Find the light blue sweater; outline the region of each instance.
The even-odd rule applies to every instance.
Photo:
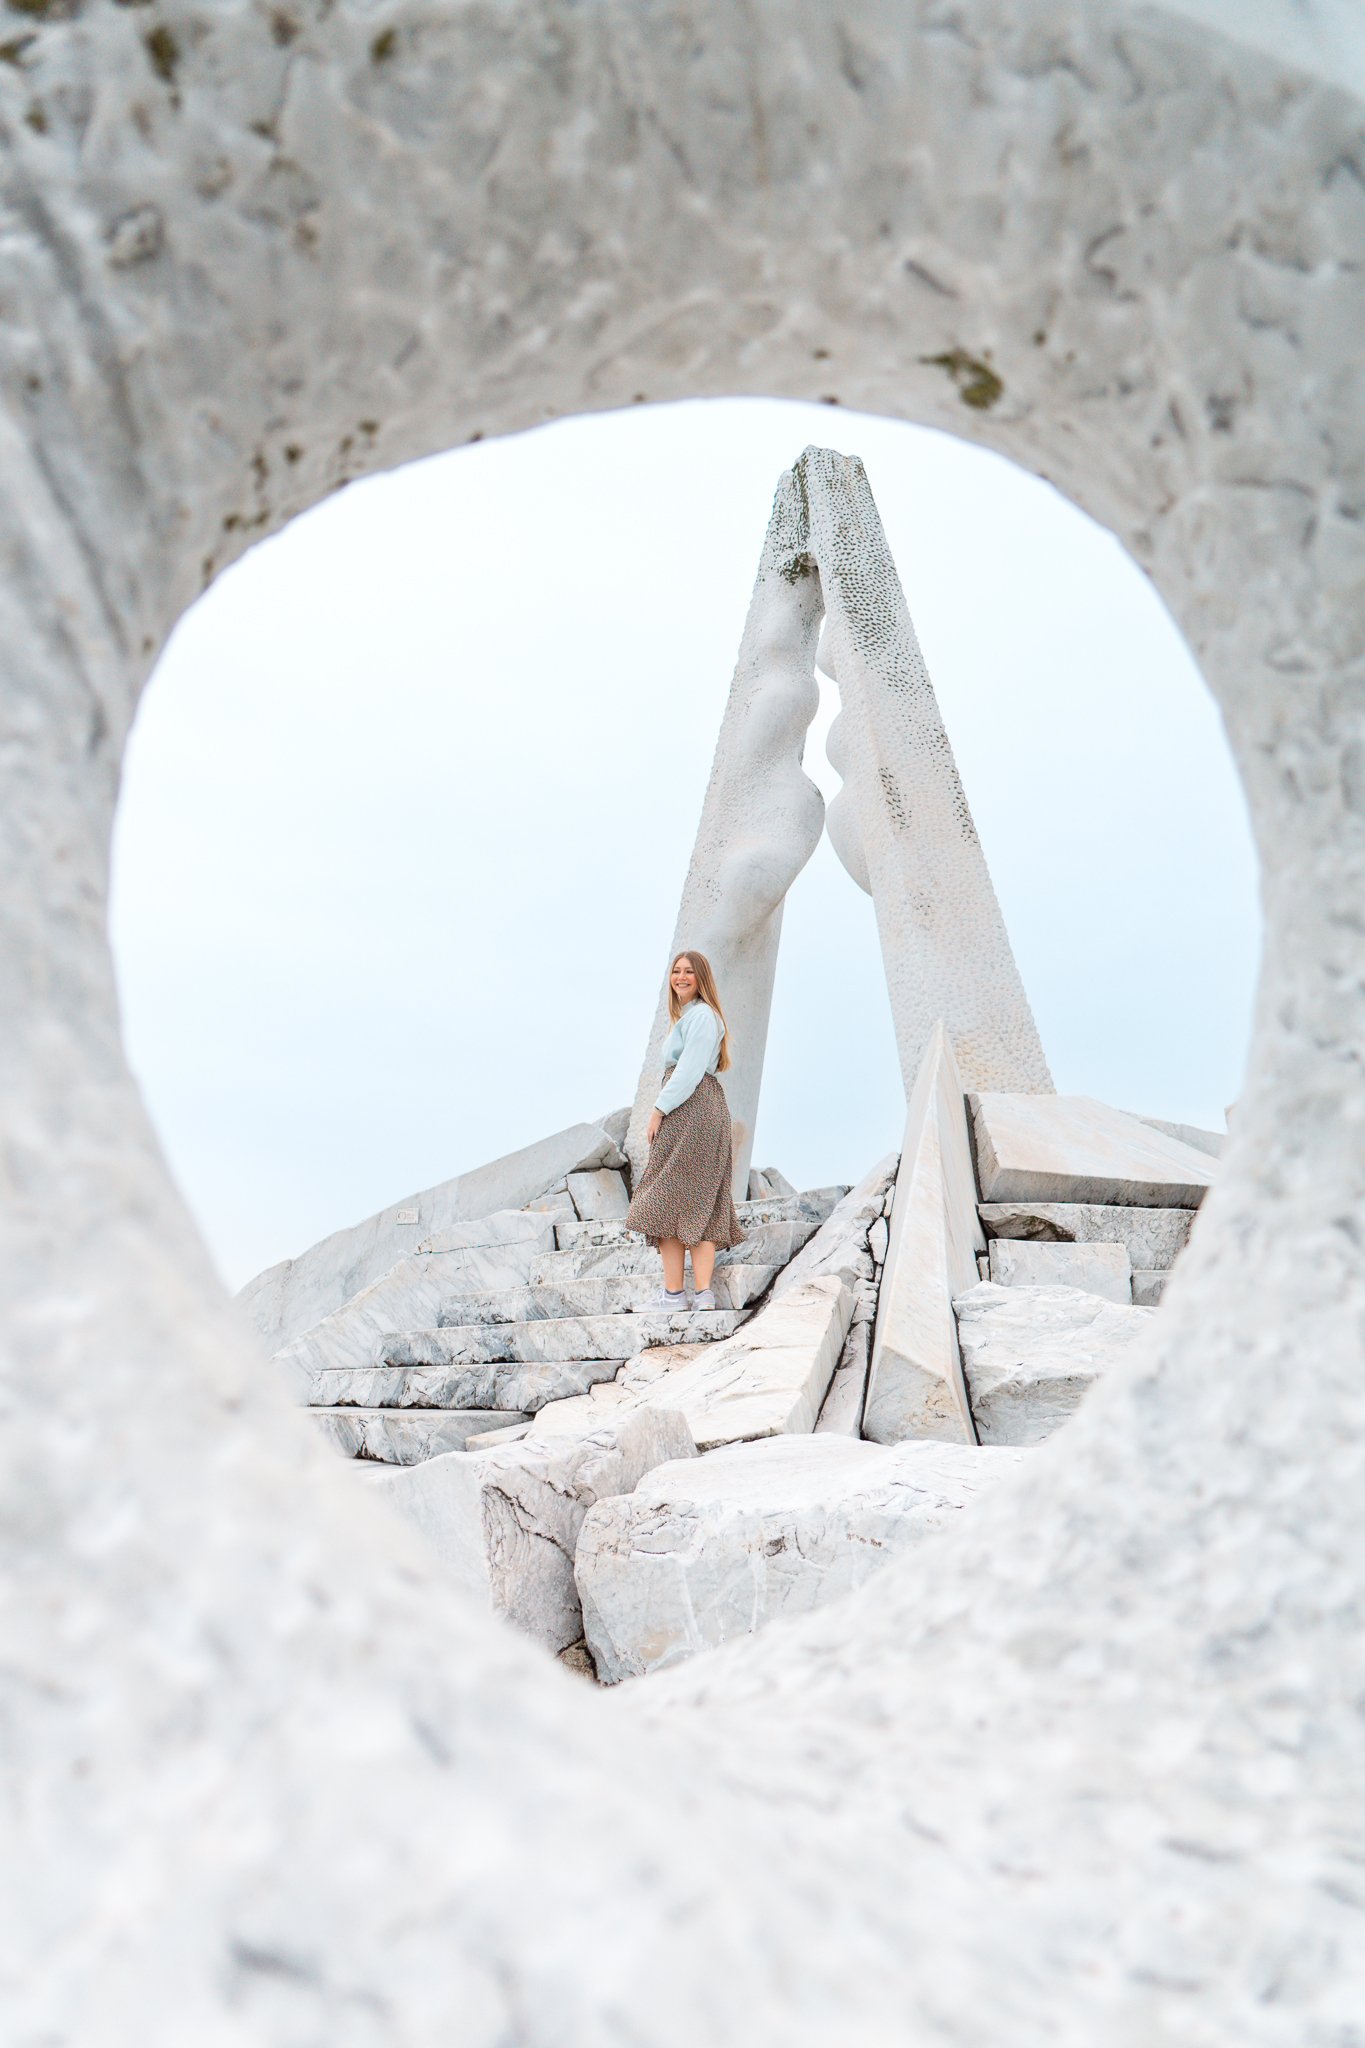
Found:
[[[656,1100],[656,1107],[666,1114],[677,1108],[691,1096],[704,1076],[715,1073],[722,1033],[720,1022],[714,1011],[697,998],[682,1011],[664,1047],[664,1066],[673,1065],[675,1070]]]

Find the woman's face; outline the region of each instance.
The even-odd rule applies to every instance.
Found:
[[[671,987],[681,1003],[685,1005],[693,1000],[697,994],[697,980],[690,961],[686,956],[681,956],[674,966],[671,975]]]

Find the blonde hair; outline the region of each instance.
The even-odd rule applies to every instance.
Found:
[[[668,982],[668,1006],[671,1020],[676,1023],[681,1015],[683,1007],[672,986],[672,975],[682,958],[689,962],[697,982],[698,999],[714,1011],[721,1023],[721,1035],[716,1072],[726,1072],[731,1066],[729,1031],[720,1002],[712,969],[706,956],[699,952],[683,949],[674,958],[670,966]]]

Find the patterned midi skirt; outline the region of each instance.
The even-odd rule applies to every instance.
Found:
[[[691,1096],[664,1118],[631,1201],[626,1223],[656,1246],[664,1238],[677,1239],[689,1246],[705,1242],[725,1249],[744,1242],[731,1192],[733,1170],[731,1120],[723,1088],[713,1074],[703,1078]]]

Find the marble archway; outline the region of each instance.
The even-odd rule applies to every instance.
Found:
[[[1360,1825],[1341,1795],[1360,1775],[1361,1200],[1362,534],[1359,259],[1365,204],[1358,44],[1316,70],[1299,9],[1263,8],[1249,47],[1227,9],[976,0],[938,6],[539,9],[344,0],[182,12],[53,1],[14,11],[0,71],[4,127],[3,802],[5,1569],[13,1601],[6,1770],[27,1837],[2,1965],[21,2039],[407,2040],[528,2041],[861,2040],[1328,2039],[1349,2021]],[[1223,1181],[1148,1359],[925,1571],[892,1574],[866,1599],[604,1706],[443,1594],[398,1529],[360,1517],[257,1372],[163,1170],[122,1058],[102,914],[119,755],[139,688],[179,610],[241,548],[354,474],[566,412],[721,390],[817,396],[973,433],[1054,481],[1118,534],[1156,580],[1221,702],[1261,846],[1268,936],[1251,1076]]]

